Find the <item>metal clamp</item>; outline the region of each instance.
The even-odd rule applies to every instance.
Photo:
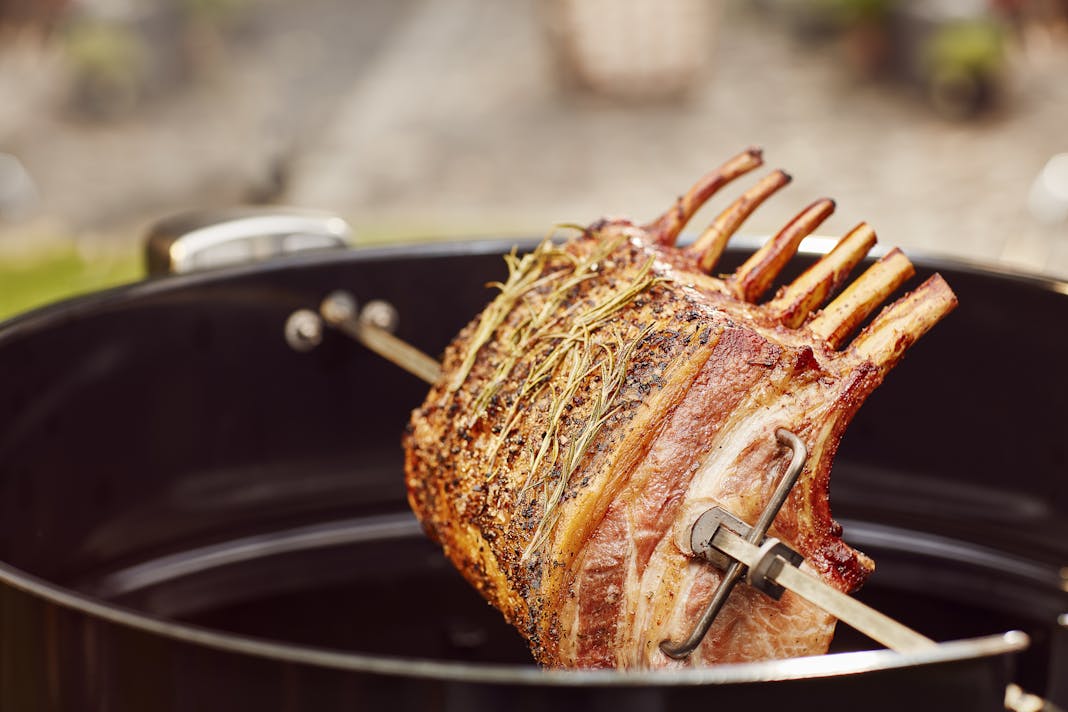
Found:
[[[712,542],[721,526],[744,538],[748,537],[752,528],[742,520],[722,508],[717,506],[704,512],[694,524],[691,530],[691,547],[695,553],[701,556],[718,569],[726,570],[733,561],[731,557],[721,552],[713,546]]]
[[[714,540],[721,527],[726,529],[743,538],[748,538],[752,530],[750,526],[721,507],[715,507],[701,514],[691,530],[691,545],[695,553],[700,555],[718,569],[726,570],[734,560],[715,546]],[[768,537],[762,543],[759,563],[749,568],[746,578],[747,583],[775,600],[779,600],[785,589],[773,581],[784,565],[799,566],[803,560],[803,556],[776,538]]]
[[[746,579],[748,584],[775,600],[780,600],[786,589],[774,581],[785,565],[798,566],[803,562],[803,556],[798,552],[792,549],[776,538],[768,537],[760,548],[760,557],[757,563],[749,568]]]
[[[793,450],[791,462],[778,483],[770,501],[752,528],[718,507],[701,514],[691,531],[691,545],[694,551],[714,563],[728,561],[724,576],[690,635],[680,643],[668,640],[661,642],[660,649],[668,656],[677,659],[688,657],[700,644],[735,586],[747,568],[744,564],[716,550],[712,543],[717,530],[722,526],[745,538],[750,544],[761,545],[767,532],[800,475],[807,457],[807,450],[803,442],[793,432],[780,428],[775,431],[777,441]],[[776,562],[797,554],[786,547],[771,546],[760,560],[762,565],[760,575],[750,577],[750,581],[762,581],[773,567],[782,569]],[[768,580],[769,588],[778,586]],[[738,529],[748,529],[744,533]]]

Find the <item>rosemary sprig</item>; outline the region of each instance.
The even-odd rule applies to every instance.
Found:
[[[477,358],[478,352],[488,341],[510,312],[517,301],[530,290],[540,276],[543,268],[551,255],[559,251],[547,236],[534,251],[520,258],[517,255],[515,248],[505,258],[509,273],[506,283],[491,283],[487,286],[494,286],[500,289],[500,294],[484,311],[463,362],[455,374],[450,385],[450,391],[457,391],[468,376]]]
[[[541,519],[528,545],[522,554],[521,561],[526,560],[546,542],[559,518],[559,506],[568,485],[590,447],[603,427],[623,404],[619,398],[626,380],[626,375],[636,347],[651,333],[653,326],[649,325],[630,341],[625,342],[618,334],[614,334],[614,350],[603,343],[597,343],[605,351],[605,358],[594,367],[600,369],[602,388],[595,396],[591,412],[579,432],[572,437],[558,478],[544,505]],[[559,439],[559,421],[554,426],[554,441]]]
[[[541,513],[522,556],[525,561],[546,543],[555,526],[567,488],[602,429],[623,405],[621,396],[634,352],[654,327],[645,327],[635,336],[625,338],[626,326],[613,321],[622,309],[659,281],[653,270],[655,260],[651,256],[628,282],[612,290],[606,298],[595,304],[576,298],[584,282],[598,277],[604,261],[623,246],[628,238],[622,234],[602,239],[581,258],[551,242],[551,233],[532,253],[520,258],[513,252],[505,257],[510,272],[505,282],[495,284],[501,293],[484,312],[450,388],[458,389],[470,374],[480,352],[511,315],[513,325],[496,344],[499,360],[473,400],[470,415],[473,421],[481,416],[508,382],[517,382],[501,424],[487,450],[488,478],[492,478],[500,448],[521,421],[522,407],[547,399],[542,438],[528,444],[528,473],[516,496],[521,500],[540,487]],[[572,406],[583,387],[591,389],[587,417],[577,423]],[[521,360],[529,365],[524,375],[514,373]],[[600,387],[586,385],[599,381]]]

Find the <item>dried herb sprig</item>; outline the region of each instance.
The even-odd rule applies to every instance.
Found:
[[[559,517],[559,508],[569,484],[601,430],[623,404],[621,395],[635,350],[653,329],[649,326],[627,339],[622,328],[615,327],[614,317],[643,292],[659,281],[653,270],[655,260],[651,256],[630,280],[597,304],[575,298],[583,283],[598,276],[601,265],[629,239],[622,234],[601,240],[582,257],[552,243],[550,234],[534,251],[520,258],[514,251],[505,258],[510,273],[504,283],[494,283],[501,293],[484,312],[452,385],[454,391],[468,377],[481,351],[515,310],[524,310],[523,318],[515,320],[498,346],[500,357],[490,377],[474,399],[469,417],[473,420],[480,418],[503,386],[511,380],[519,381],[502,423],[487,451],[489,478],[493,478],[494,465],[501,446],[517,426],[524,405],[537,402],[551,386],[542,439],[530,443],[528,474],[518,494],[523,499],[535,488],[541,488],[542,510],[522,559],[532,556],[548,539]],[[588,415],[570,437],[564,439],[565,414],[590,378],[601,382],[592,394]],[[521,359],[530,364],[523,376],[514,373]],[[527,298],[537,292],[538,299]]]

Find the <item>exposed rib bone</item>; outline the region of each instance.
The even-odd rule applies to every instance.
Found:
[[[781,291],[766,307],[769,315],[774,319],[792,328],[800,326],[811,311],[817,307],[833,292],[838,289],[852,270],[864,257],[877,241],[873,229],[866,223],[861,223],[839,240],[835,247],[792,283]]]
[[[659,244],[674,244],[683,228],[696,211],[717,191],[732,180],[760,166],[763,162],[761,149],[754,147],[750,147],[703,177],[683,196],[677,199],[676,204],[657,219],[644,228]]]
[[[957,299],[948,285],[940,275],[935,274],[918,287],[883,310],[855,339],[851,349],[858,358],[871,361],[885,370],[890,370],[913,344],[957,305]]]
[[[728,206],[686,251],[698,258],[700,267],[704,272],[710,272],[720,257],[729,239],[748,216],[768,198],[791,181],[791,177],[781,170],[777,170],[763,179]]]
[[[898,248],[894,248],[859,277],[810,322],[809,329],[822,338],[833,348],[837,349],[871,312],[902,284],[914,274],[914,268],[907,258]]]
[[[794,218],[745,262],[728,280],[732,293],[738,298],[752,303],[763,294],[771,285],[775,278],[796,251],[800,241],[814,230],[828,217],[833,213],[835,206],[834,200],[824,198],[814,202]]]

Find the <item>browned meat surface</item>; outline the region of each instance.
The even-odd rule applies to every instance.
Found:
[[[770,533],[796,548],[825,581],[846,592],[860,586],[873,568],[872,561],[843,542],[828,505],[829,474],[839,440],[857,409],[913,342],[956,305],[954,295],[937,275],[887,308],[847,345],[846,339],[913,271],[900,251],[889,252],[821,311],[817,311],[874,244],[874,232],[862,223],[804,275],[760,303],[798,244],[834,210],[831,200],[814,202],[729,277],[709,277],[727,240],[750,212],[788,181],[787,175],[775,171],[734,202],[689,248],[673,246],[680,229],[707,198],[728,181],[760,165],[759,153],[750,149],[704,178],[660,219],[644,228],[622,219],[599,221],[557,246],[547,241],[529,256],[508,256],[510,275],[494,300],[445,351],[442,377],[413,416],[404,442],[410,503],[426,529],[468,580],[528,638],[536,660],[551,667],[659,667],[776,658],[826,652],[835,620],[789,592],[776,602],[744,585],[738,585],[699,648],[685,661],[674,661],[659,651],[661,640],[686,638],[721,575],[689,551],[689,529],[700,513],[717,504],[752,524],[790,458],[773,436],[779,426],[797,433],[811,453],[805,469]]]

